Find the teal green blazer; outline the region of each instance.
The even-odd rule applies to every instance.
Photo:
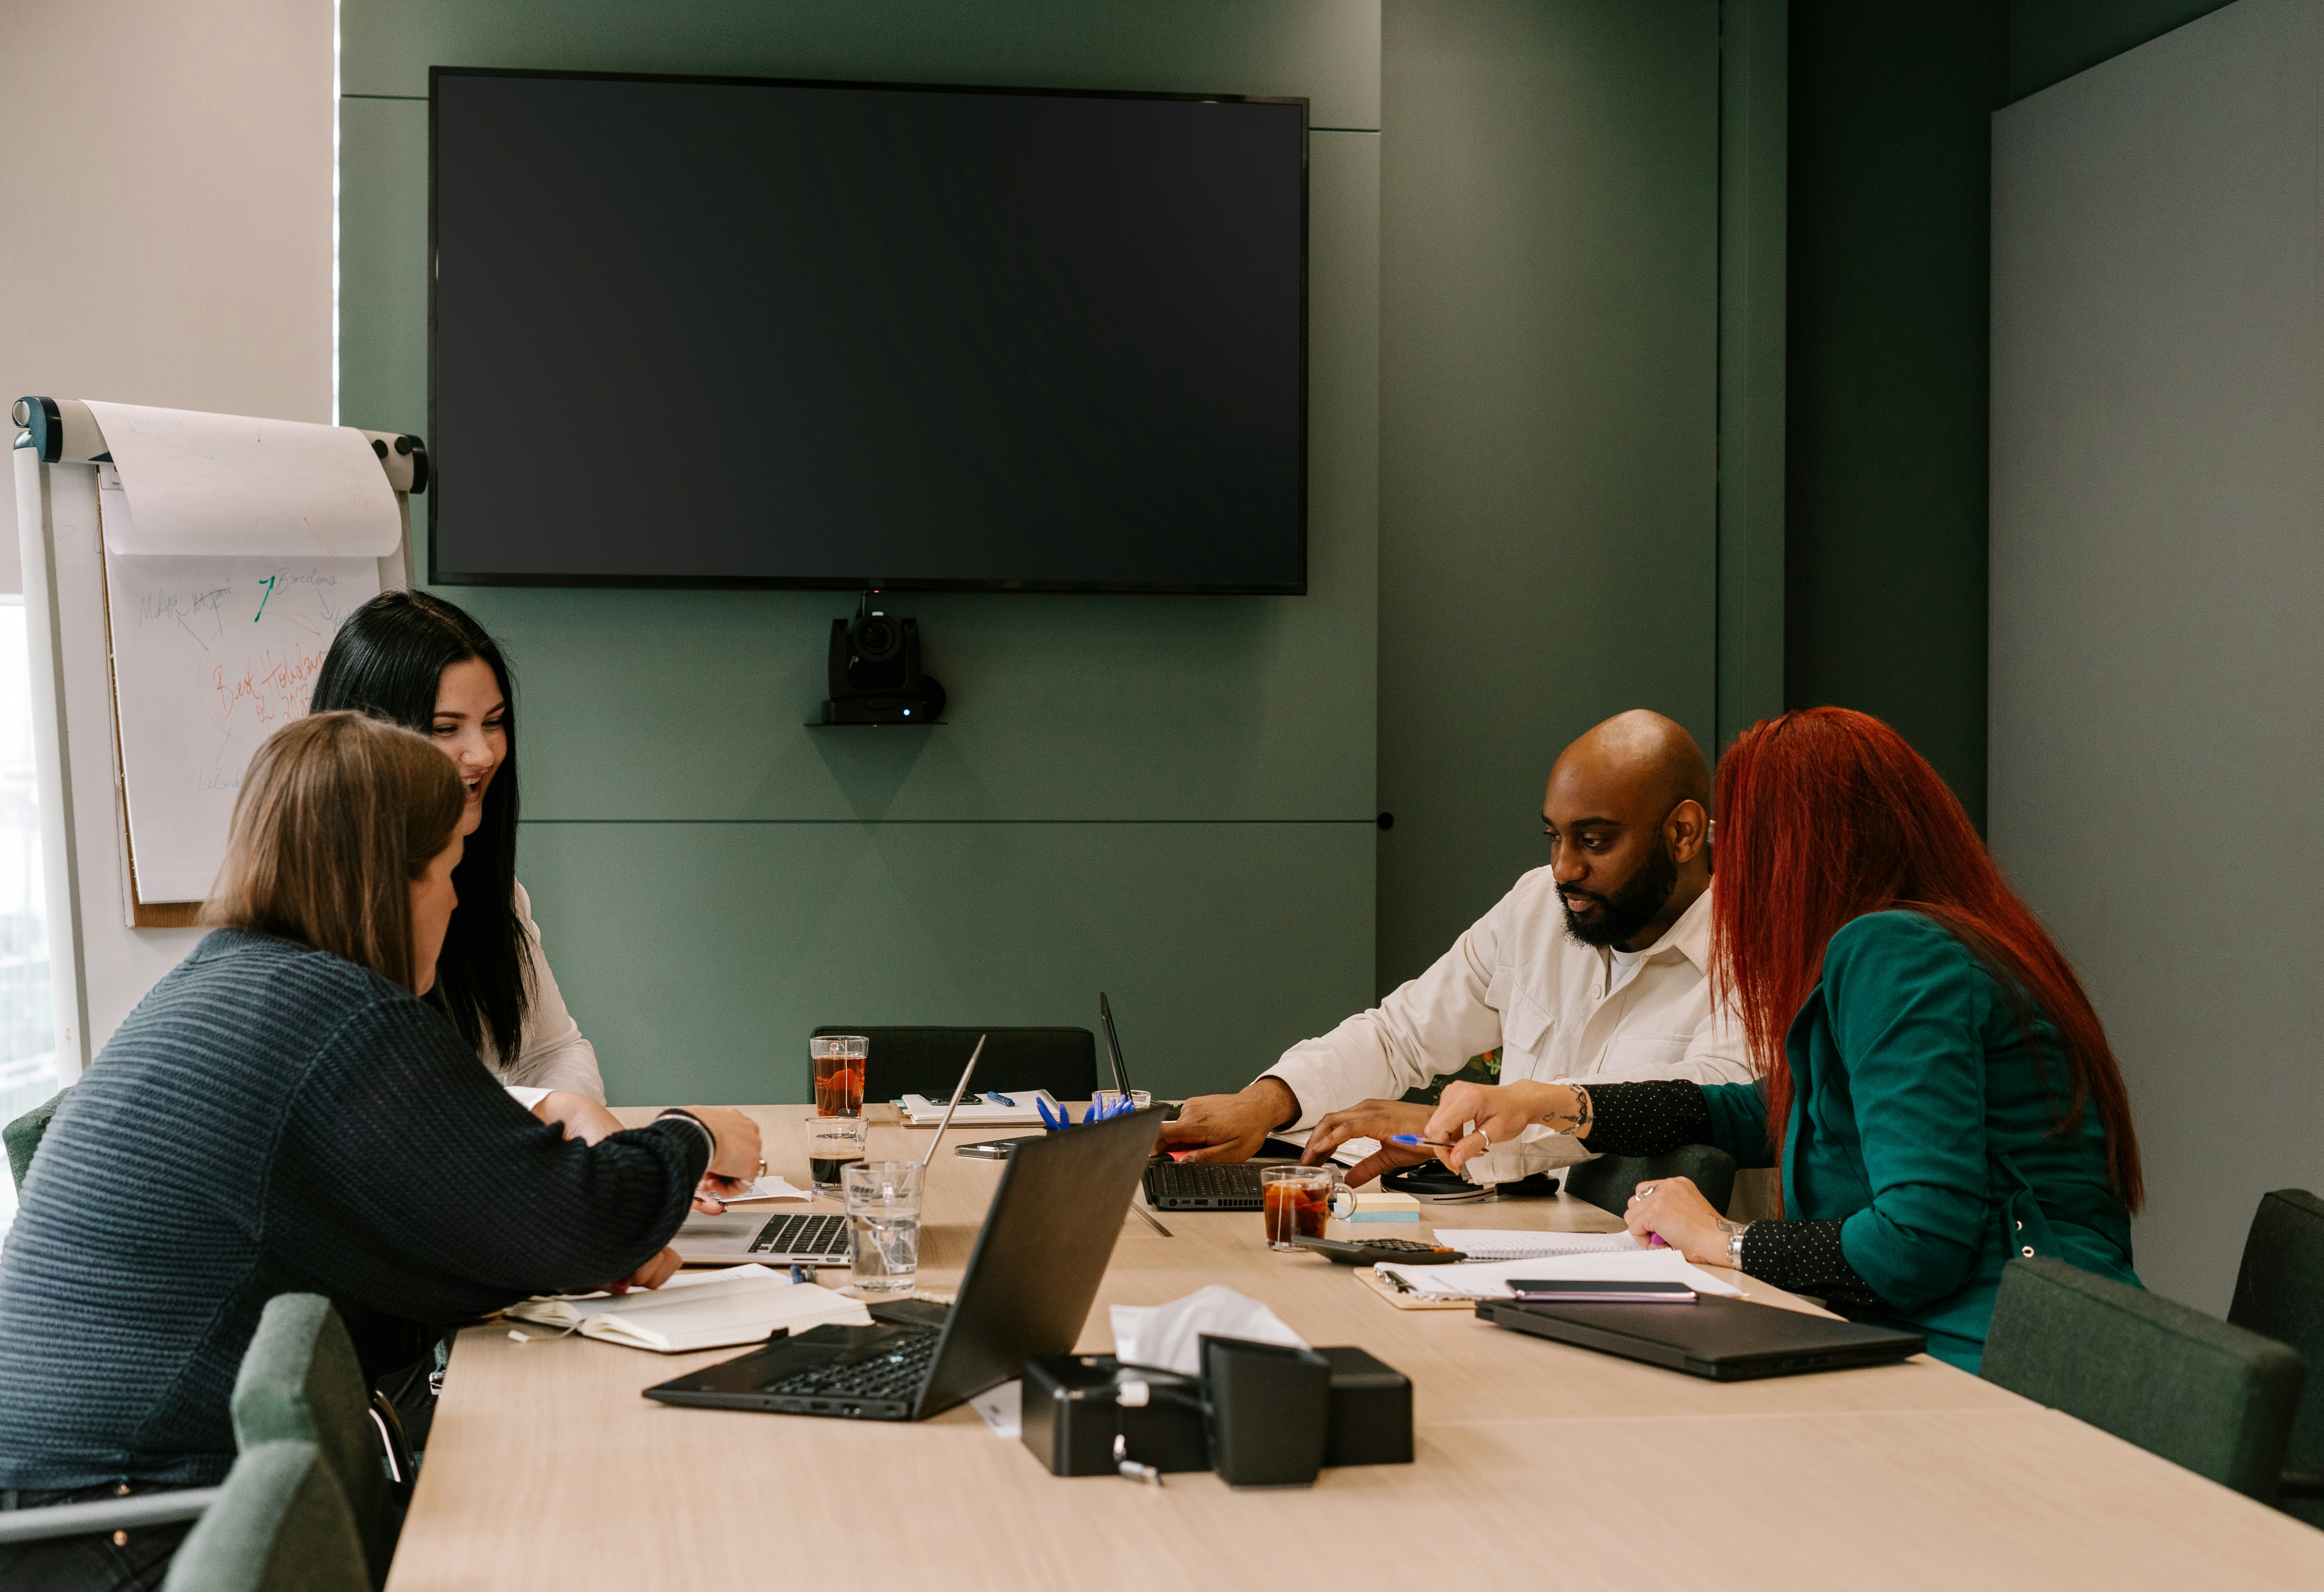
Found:
[[[2019,1015],[1996,974],[1951,934],[1926,915],[1893,909],[1849,921],[1829,942],[1821,980],[1790,1026],[1785,1046],[1795,1090],[1781,1160],[1786,1216],[1803,1219],[1840,1219],[1844,1256],[1889,1308],[1892,1323],[1925,1334],[1931,1354],[1974,1372],[1979,1364],[2003,1265],[2021,1253],[2051,1255],[2135,1286],[2128,1212],[2108,1184],[2105,1133],[2092,1108],[2066,1133],[2052,1132],[2070,1093],[2061,1035],[2044,1016],[2033,1018],[2040,1056],[2029,1052]],[[1746,1165],[1771,1165],[1765,1097],[1757,1084],[1705,1086],[1716,1141]]]

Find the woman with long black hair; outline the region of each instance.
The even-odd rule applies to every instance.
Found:
[[[519,800],[513,686],[507,666],[494,640],[463,609],[420,592],[391,590],[361,605],[340,628],[318,677],[310,711],[354,710],[382,717],[427,736],[450,758],[463,783],[465,801],[459,826],[466,851],[452,879],[458,894],[429,998],[521,1104],[592,1138],[618,1127],[602,1110],[605,1092],[594,1050],[567,1010],[545,959],[525,891],[515,877]]]

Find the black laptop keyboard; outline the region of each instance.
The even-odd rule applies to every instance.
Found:
[[[804,1368],[761,1385],[761,1394],[791,1396],[908,1402],[915,1397],[928,1373],[941,1334],[929,1330],[894,1341],[888,1353],[866,1360]]]
[[[1147,1189],[1155,1200],[1207,1201],[1259,1209],[1263,1201],[1258,1164],[1252,1164],[1176,1163],[1153,1165],[1147,1174]]]
[[[844,1259],[849,1252],[844,1216],[836,1214],[791,1215],[770,1218],[750,1247],[751,1254],[798,1255]]]

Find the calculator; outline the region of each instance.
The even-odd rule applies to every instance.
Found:
[[[1410,1239],[1385,1238],[1356,1241],[1300,1237],[1294,1238],[1294,1246],[1321,1254],[1336,1263],[1347,1265],[1430,1265],[1464,1262],[1468,1255],[1446,1247]]]

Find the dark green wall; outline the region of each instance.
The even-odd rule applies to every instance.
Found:
[[[2018,100],[2227,5],[2229,0],[2015,0],[2011,6],[2007,98]]]
[[[1989,116],[2006,92],[2009,18],[2002,0],[1867,6],[1858,0],[1794,0],[1791,12],[1785,696],[1791,707],[1831,704],[1865,710],[1894,724],[1938,768],[1981,824],[1985,805]]]
[[[1379,981],[1386,988],[1421,971],[1526,870],[1547,862],[1538,812],[1548,769],[1564,743],[1600,719],[1634,705],[1661,709],[1711,744],[1716,683],[1720,59],[1718,0],[1389,0],[1383,11],[1379,794],[1396,825],[1379,836]]]

